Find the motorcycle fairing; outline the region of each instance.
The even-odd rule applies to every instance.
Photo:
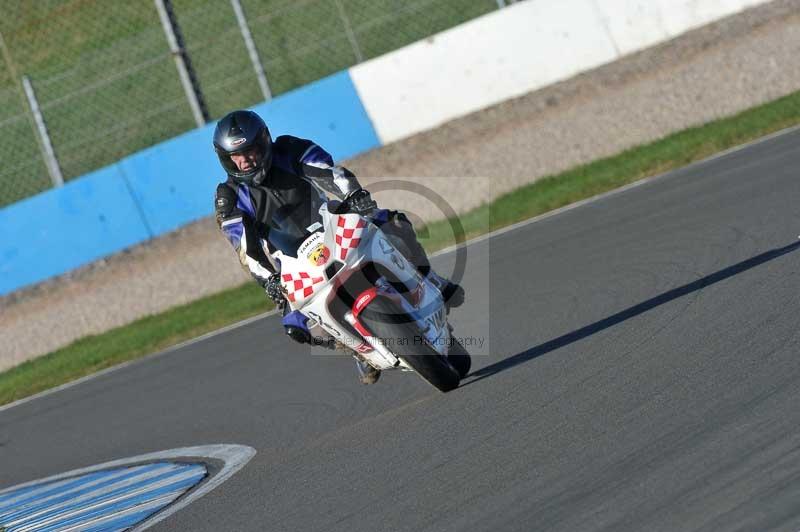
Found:
[[[431,346],[443,356],[447,355],[450,338],[450,332],[446,319],[446,310],[439,290],[419,274],[416,269],[392,244],[385,234],[376,226],[357,214],[331,214],[324,204],[320,209],[322,228],[309,235],[297,248],[296,257],[279,250],[272,254],[281,263],[281,279],[291,309],[300,311],[309,318],[309,327],[318,326],[345,345],[357,351],[379,370],[404,365],[397,357],[373,339],[353,315],[352,309],[343,317],[356,331],[339,324],[339,319],[330,313],[329,304],[337,295],[337,291],[348,278],[370,261],[384,268],[398,281],[411,290],[411,302],[401,295],[384,279],[378,279],[373,296],[391,298],[420,325],[421,332]]]

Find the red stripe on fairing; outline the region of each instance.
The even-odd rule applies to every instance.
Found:
[[[351,310],[352,310],[354,317],[358,317],[362,310],[373,300],[374,300],[378,293],[377,287],[371,287],[360,294],[355,300]]]
[[[361,324],[360,322],[356,320],[353,324],[354,327],[362,336],[366,338],[368,337],[372,337],[371,333],[366,329]]]
[[[370,344],[365,341],[363,341],[354,349],[360,353],[368,353],[374,350]]]
[[[378,287],[371,287],[362,292],[355,300],[351,309],[353,314],[354,320],[353,326],[363,337],[370,337],[373,335],[359,322],[358,317],[365,307],[378,296]]]

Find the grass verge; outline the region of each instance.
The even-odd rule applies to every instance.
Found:
[[[676,133],[649,144],[636,147],[611,157],[598,160],[541,180],[508,193],[487,204],[460,216],[459,220],[468,239],[620,187],[644,178],[685,166],[725,150],[800,123],[800,90],[785,97],[727,118]],[[442,220],[429,225],[424,244],[428,250],[440,249],[452,245],[452,230],[450,221]]]
[[[467,239],[668,170],[681,167],[726,149],[800,123],[800,91],[783,98],[728,118],[677,133],[655,142],[628,150],[618,155],[587,164],[518,189],[459,217]],[[120,363],[146,355],[269,309],[266,298],[258,287],[250,283],[132,323],[96,336],[87,337],[47,355],[27,362],[0,374],[0,404],[5,404]],[[420,233],[422,243],[430,252],[454,244],[450,222],[445,220],[431,224]]]

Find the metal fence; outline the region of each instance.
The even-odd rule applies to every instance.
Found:
[[[157,7],[160,0],[41,0],[34,2],[3,0],[0,34],[0,207],[57,185],[48,168],[46,146],[38,132],[36,111],[30,92],[34,94],[64,181],[114,162],[122,157],[196,127],[197,122],[183,87]],[[232,109],[248,106],[395,49],[504,6],[508,0],[166,0],[179,30],[207,111],[206,116],[213,121]]]

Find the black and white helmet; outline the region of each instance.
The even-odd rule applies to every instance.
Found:
[[[263,180],[270,167],[272,158],[272,140],[268,129],[264,121],[255,112],[244,110],[239,110],[229,113],[218,122],[214,132],[213,144],[221,164],[228,175],[238,182],[248,184],[260,184]],[[255,150],[256,156],[255,167],[241,172],[235,162],[231,159],[231,155]]]

